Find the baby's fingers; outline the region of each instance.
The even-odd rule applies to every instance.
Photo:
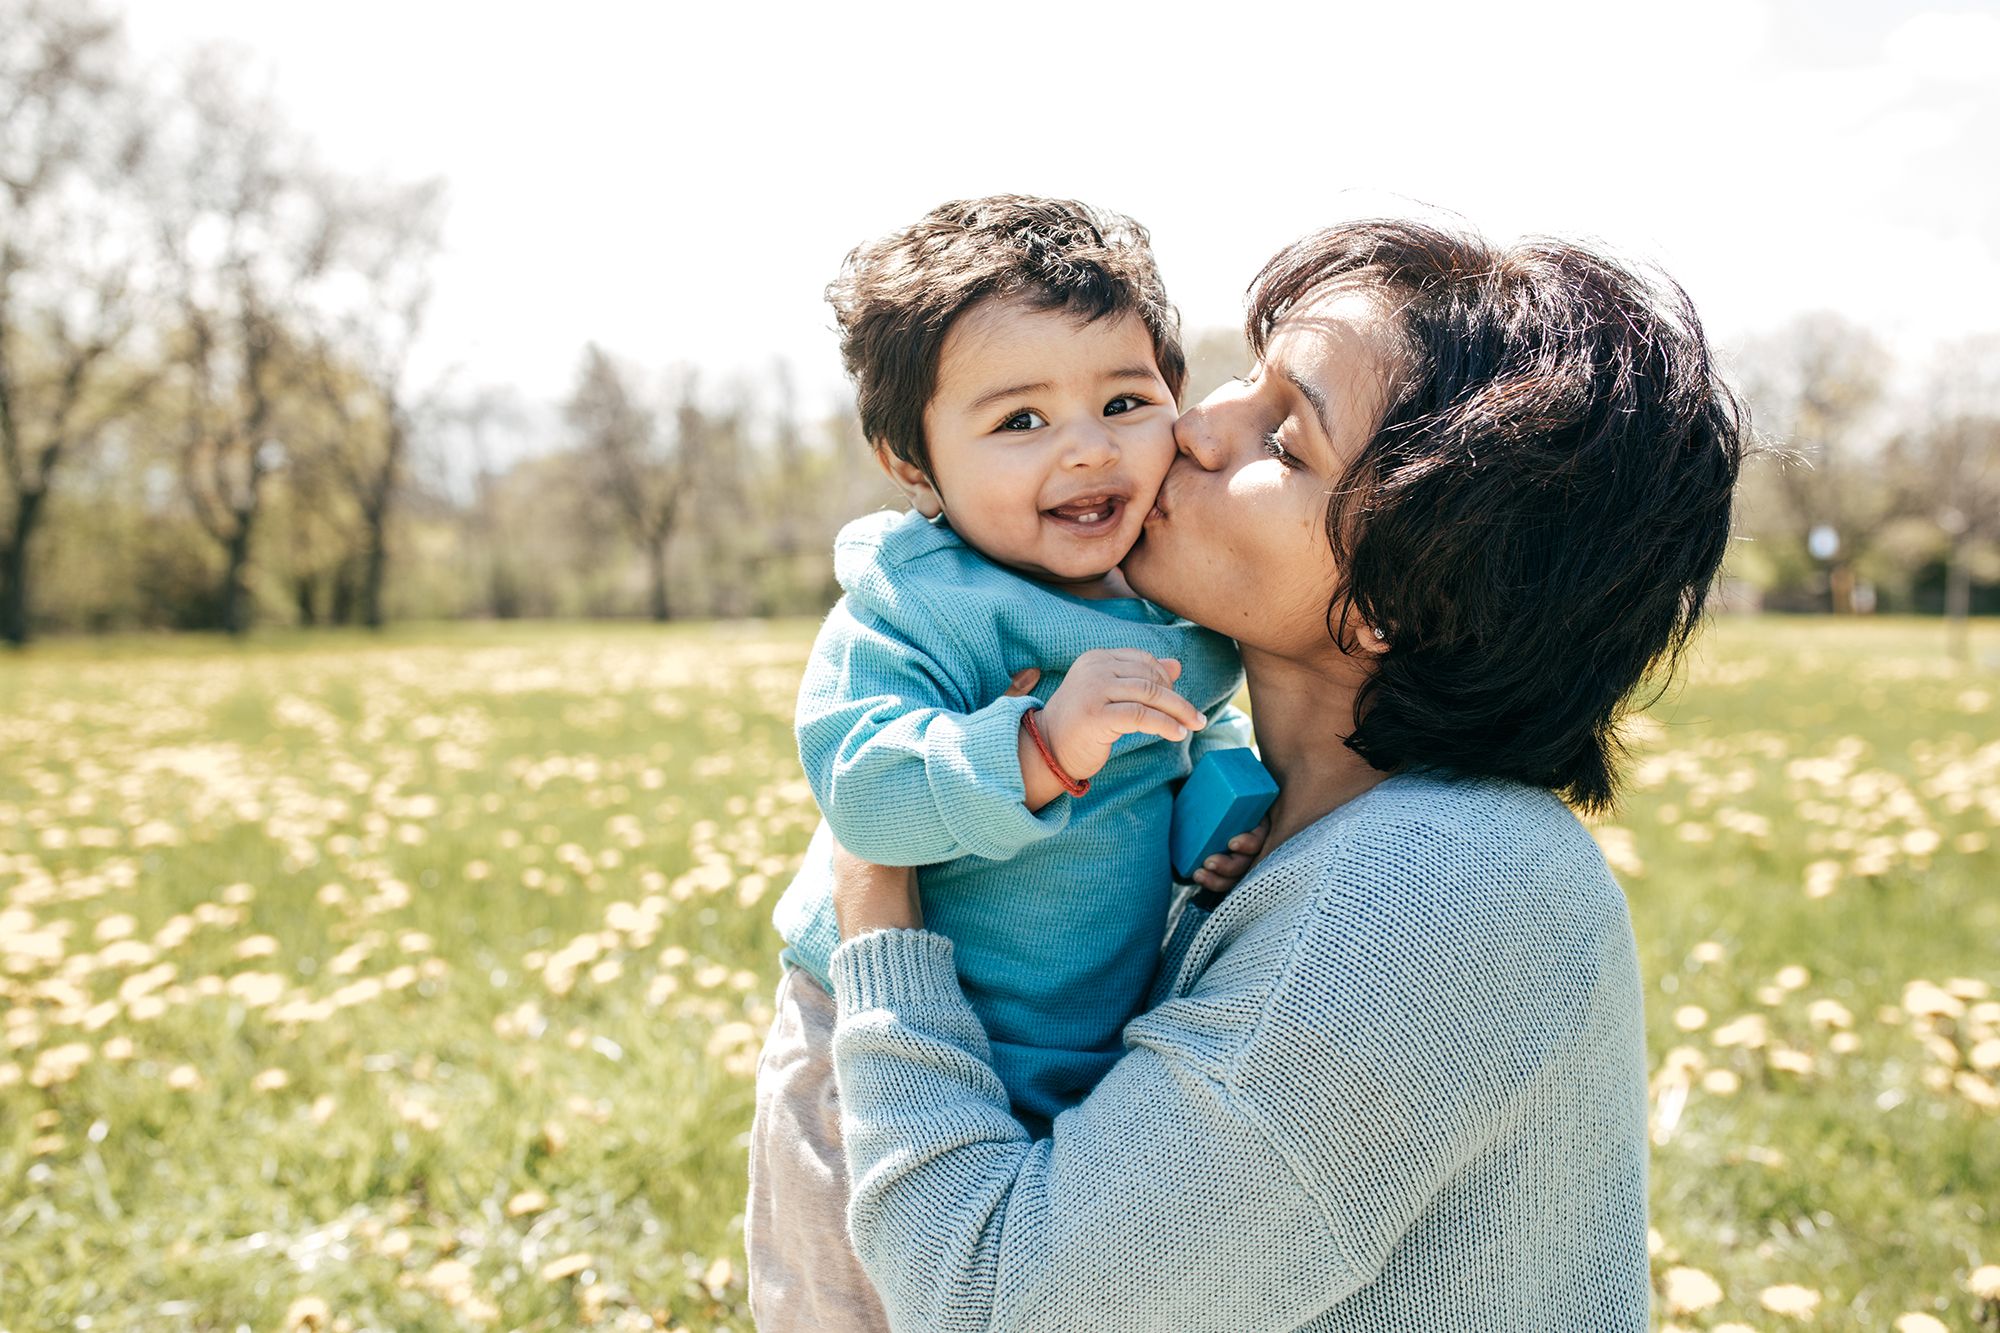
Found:
[[[1172,689],[1170,684],[1150,676],[1124,676],[1112,681],[1106,697],[1110,700],[1135,702],[1177,718],[1188,731],[1199,731],[1207,725],[1207,718],[1199,709]]]
[[[1191,733],[1188,725],[1175,715],[1133,700],[1110,702],[1104,709],[1103,716],[1117,734],[1148,733],[1173,741],[1183,740]]]

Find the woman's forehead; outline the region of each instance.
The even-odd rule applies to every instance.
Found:
[[[1349,284],[1331,284],[1295,306],[1276,323],[1266,344],[1264,362],[1289,377],[1313,385],[1330,401],[1378,403],[1386,396],[1399,351],[1398,332],[1382,289]]]

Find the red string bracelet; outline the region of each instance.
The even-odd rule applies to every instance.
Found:
[[[1044,761],[1067,793],[1073,797],[1081,797],[1090,789],[1090,779],[1077,780],[1068,775],[1056,760],[1035,719],[1035,714],[1040,709],[1031,709],[1023,714],[1023,722]]]

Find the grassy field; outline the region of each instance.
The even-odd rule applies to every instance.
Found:
[[[243,648],[196,640],[58,644],[0,661],[0,1330],[746,1328],[740,1214],[751,1073],[777,970],[769,915],[816,818],[790,746],[790,705],[811,626],[537,627],[268,638]],[[1630,893],[1649,992],[1658,1317],[1687,1329],[1965,1330],[2000,1325],[2000,1303],[1978,1297],[2000,1245],[2000,625],[1975,636],[1976,667],[1949,664],[1936,624],[1723,621],[1707,640],[1686,681],[1636,731],[1636,785],[1624,812],[1597,831]]]

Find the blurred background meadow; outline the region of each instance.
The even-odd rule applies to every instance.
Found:
[[[1446,205],[1491,234],[1592,233],[1687,284],[1769,449],[1747,477],[1715,624],[1660,704],[1634,723],[1631,795],[1595,832],[1629,893],[1649,992],[1657,1322],[1679,1331],[2000,1329],[2000,237],[2000,9],[1989,3],[1431,6],[1418,50],[1409,9],[1269,6],[994,19],[889,3],[765,16],[590,2],[554,15],[496,6],[0,0],[0,642],[0,1330],[747,1329],[740,1228],[751,1080],[777,974],[770,913],[817,819],[791,744],[792,695],[831,582],[832,534],[890,498],[860,439],[819,294],[849,247],[947,198],[1012,190],[1084,197],[1147,223],[1186,323],[1195,398],[1245,366],[1240,293],[1278,245],[1341,217]]]

